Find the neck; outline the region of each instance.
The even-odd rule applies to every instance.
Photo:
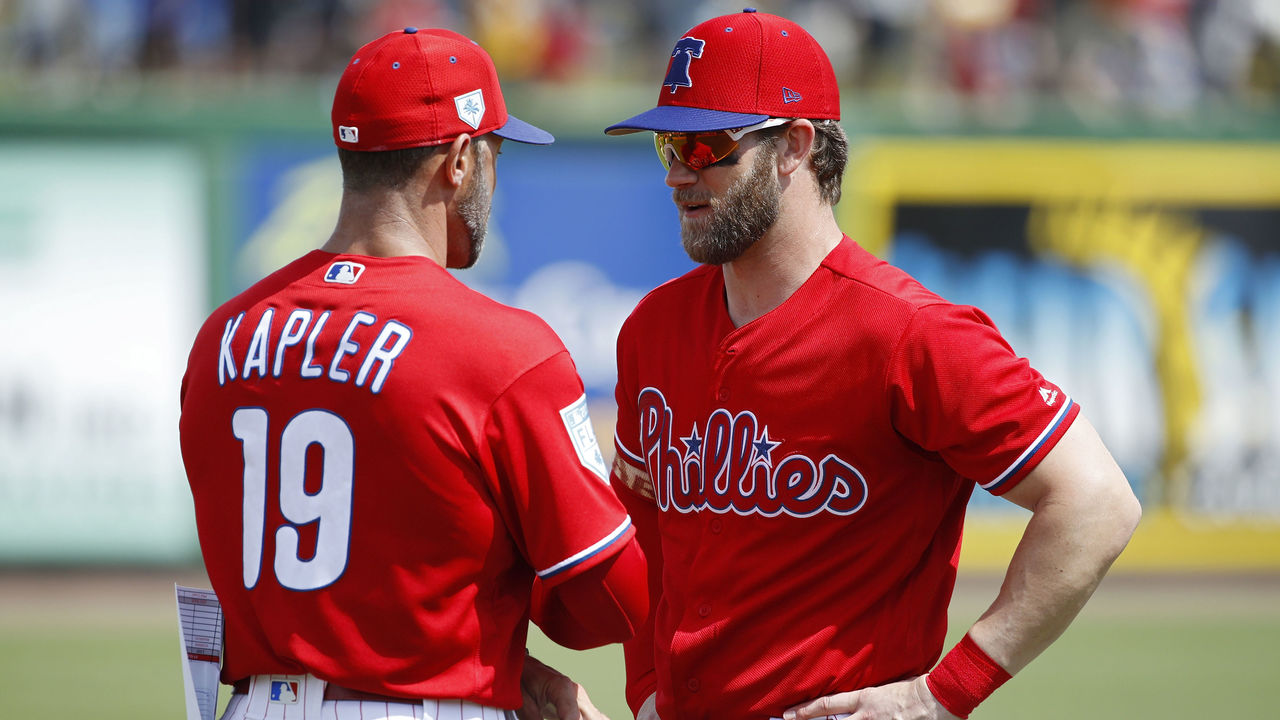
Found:
[[[329,252],[379,257],[418,256],[427,257],[444,267],[447,253],[445,213],[444,203],[423,201],[420,194],[408,192],[379,191],[367,193],[354,193],[344,192],[335,229],[321,249]]]
[[[740,257],[723,266],[727,306],[730,317],[736,327],[741,327],[778,307],[796,292],[820,265],[823,260],[839,243],[843,235],[835,220],[831,206],[822,205],[802,213],[783,213],[766,234]]]

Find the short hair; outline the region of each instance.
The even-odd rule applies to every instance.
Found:
[[[392,190],[401,189],[426,161],[435,153],[447,151],[449,143],[439,145],[383,151],[354,151],[338,147],[338,155],[342,170],[344,191],[365,192],[377,189]],[[479,160],[480,136],[475,136],[471,144],[472,158]]]
[[[848,138],[838,121],[827,119],[811,120],[815,128],[815,137],[810,157],[810,165],[815,174],[819,188],[820,198],[832,207],[840,201],[843,175],[848,161]]]
[[[845,132],[837,121],[828,119],[810,120],[815,129],[815,137],[811,150],[809,164],[815,175],[821,201],[833,206],[838,203],[841,197],[843,173],[847,164],[848,152],[848,141]],[[786,130],[787,125],[783,125],[761,132],[760,144],[774,147],[777,141]]]
[[[338,156],[342,170],[344,191],[363,192],[376,189],[401,189],[417,171],[425,160],[439,150],[441,146],[427,146],[385,151],[355,151],[339,147]]]

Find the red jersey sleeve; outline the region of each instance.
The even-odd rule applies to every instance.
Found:
[[[608,475],[589,417],[583,385],[567,352],[561,351],[517,378],[494,403],[484,430],[482,458],[505,519],[527,559],[543,583],[553,585],[581,573],[621,550],[634,534],[629,516],[608,485]]]
[[[898,432],[927,451],[935,452],[954,470],[997,496],[1015,486],[1054,447],[1080,410],[1061,388],[1045,379],[1025,358],[1018,357],[985,314],[974,307],[938,303],[921,307],[911,319],[890,361],[887,380],[891,421]]]
[[[646,583],[645,557],[634,537],[615,554],[567,580],[549,588],[535,580],[530,617],[550,639],[565,647],[580,650],[631,639],[647,617],[649,598]]]

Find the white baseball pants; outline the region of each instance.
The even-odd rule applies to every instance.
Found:
[[[395,702],[356,700],[323,700],[325,682],[310,675],[284,676],[287,681],[282,685],[282,676],[253,676],[248,694],[233,694],[220,720],[515,720],[515,712],[480,705],[464,700],[450,699]]]

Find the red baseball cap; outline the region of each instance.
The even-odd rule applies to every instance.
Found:
[[[421,29],[409,27],[369,42],[355,53],[338,82],[331,115],[336,146],[355,151],[383,151],[444,144],[464,133],[476,136],[490,132],[507,139],[534,144],[551,144],[555,138],[549,133],[508,114],[492,59],[479,45],[459,33],[442,29]]]
[[[694,26],[675,44],[656,107],[605,129],[606,134],[618,135],[644,130],[663,132],[696,132],[730,129],[752,125],[772,117],[820,119],[840,119],[839,91],[832,66],[823,49],[802,27],[784,18],[747,8],[738,13],[717,17]]]

